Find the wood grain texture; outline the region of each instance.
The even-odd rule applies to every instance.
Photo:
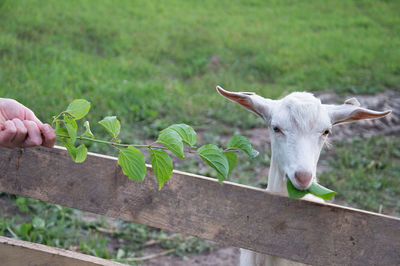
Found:
[[[98,266],[102,265],[109,266],[122,266],[123,264],[118,263],[103,259],[66,250],[29,242],[7,238],[0,236],[0,265],[5,266],[26,266],[30,265],[41,266],[56,266],[60,265],[77,266]]]
[[[0,191],[33,198],[95,213],[213,240],[227,245],[231,245],[314,265],[400,265],[400,219],[330,204],[315,203],[302,200],[290,200],[284,197],[272,194],[260,189],[229,183],[219,184],[215,180],[191,174],[176,171],[160,192],[152,170],[148,167],[146,181],[140,182],[133,181],[124,176],[116,162],[116,158],[93,154],[89,154],[86,162],[81,164],[73,164],[65,150],[61,148],[49,149],[40,147],[31,149],[19,150],[0,149]]]

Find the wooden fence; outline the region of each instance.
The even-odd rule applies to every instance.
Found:
[[[147,176],[144,182],[133,181],[124,176],[116,162],[116,158],[90,153],[85,163],[75,164],[63,148],[48,149],[40,147],[20,150],[11,150],[0,148],[0,191],[36,199],[124,220],[148,225],[215,241],[227,245],[231,245],[314,265],[400,265],[400,219],[392,217],[331,204],[316,203],[303,200],[293,200],[255,188],[226,182],[221,186],[214,179],[182,172],[176,171],[160,192],[152,170],[149,166]],[[0,239],[0,257],[4,256],[4,250],[10,253],[10,245]],[[49,253],[43,248],[42,253]]]

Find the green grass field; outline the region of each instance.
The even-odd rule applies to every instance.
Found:
[[[176,1],[78,1],[0,0],[0,97],[14,98],[33,109],[42,120],[48,122],[75,98],[85,98],[93,104],[89,117],[96,132],[104,132],[95,122],[108,115],[117,115],[122,123],[122,142],[131,143],[154,138],[158,131],[173,123],[186,123],[198,129],[213,126],[211,132],[204,134],[205,140],[219,142],[221,137],[231,133],[261,125],[261,120],[218,96],[215,90],[216,84],[233,91],[254,91],[264,96],[277,98],[293,91],[328,91],[340,94],[373,94],[389,89],[398,90],[400,82],[400,1],[357,1]],[[139,225],[120,223],[117,232],[111,234],[96,230],[107,226],[103,221],[89,222],[76,218],[78,211],[3,194],[0,198],[15,206],[11,209],[12,217],[0,216],[0,234],[66,248],[75,247],[80,251],[103,257],[118,259],[140,255],[141,246],[150,239],[156,239],[167,248],[175,248],[178,254],[210,250],[209,244],[196,240],[171,240],[161,231]],[[387,213],[400,215],[398,165],[400,154],[398,139],[380,137],[370,140],[348,140],[352,145],[339,144],[329,164],[334,171],[324,172],[320,181],[339,192],[338,201],[377,212],[381,204]],[[243,160],[232,180],[259,186],[260,181],[248,180],[255,168],[260,169],[270,163],[266,157],[259,157],[253,162]],[[200,169],[194,161],[179,165],[184,170],[213,175],[208,169]],[[113,154],[109,148],[92,145],[90,150]],[[125,238],[126,244],[110,245],[116,238]],[[44,223],[34,217],[46,217]],[[128,237],[134,234],[136,238],[132,240]]]
[[[227,118],[226,112],[234,108],[216,94],[214,88],[219,84],[230,90],[255,91],[265,96],[278,97],[293,90],[326,90],[342,93],[372,93],[389,88],[397,89],[400,82],[400,67],[398,63],[400,56],[400,17],[398,13],[400,2],[396,1],[204,1],[168,1],[155,3],[150,1],[18,1],[2,0],[0,15],[0,96],[16,98],[36,110],[42,119],[48,120],[74,98],[82,97],[92,101],[96,109],[95,118],[112,113],[118,114],[125,124],[133,126],[142,121],[147,125],[154,124],[162,126],[174,122],[182,121],[192,124],[203,124],[208,116],[236,125],[241,119],[249,122],[240,124],[245,128],[256,123],[252,115],[238,113]]]

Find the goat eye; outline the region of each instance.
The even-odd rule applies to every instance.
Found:
[[[282,132],[280,128],[276,126],[274,127],[273,128],[274,132],[277,133],[281,133],[282,135]]]
[[[330,134],[330,130],[328,129],[327,129],[323,132],[323,136],[328,136],[326,135]]]

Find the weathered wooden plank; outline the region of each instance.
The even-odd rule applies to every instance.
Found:
[[[0,265],[5,266],[22,266],[26,265],[47,266],[51,265],[88,266],[97,266],[101,265],[110,266],[117,266],[122,264],[99,258],[92,256],[82,254],[75,252],[43,245],[19,240],[12,239],[0,236]]]
[[[171,180],[159,191],[153,172],[149,167],[145,182],[137,182],[130,180],[122,174],[114,158],[90,153],[87,160],[84,164],[74,164],[62,148],[49,149],[41,148],[18,150],[0,149],[0,191],[20,195],[130,221],[201,237],[223,243],[314,265],[400,265],[400,219],[330,204],[323,204],[299,200],[293,200],[269,193],[263,190],[230,183],[219,185],[215,180],[181,172],[175,171]]]

